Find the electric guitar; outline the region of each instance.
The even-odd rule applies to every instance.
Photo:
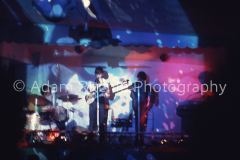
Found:
[[[94,102],[97,97],[97,91],[91,91],[93,92],[88,92],[85,97],[86,103],[90,105],[91,104]],[[103,97],[105,95],[101,93],[105,92],[108,88],[109,87],[105,87],[101,86],[99,89],[99,97]],[[111,88],[111,89],[116,87],[120,87],[121,85],[125,87],[128,83],[129,80],[125,80],[127,81],[124,81],[121,83],[112,87]],[[117,92],[113,92],[115,93],[119,92],[118,90]]]

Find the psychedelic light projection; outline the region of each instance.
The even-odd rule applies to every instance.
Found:
[[[64,53],[59,53],[59,56],[54,57],[53,54],[41,53],[40,64],[38,67],[29,67],[28,82],[26,85],[30,90],[35,79],[40,86],[49,82],[51,84],[56,83],[55,75],[52,69],[54,65],[59,64],[60,72],[58,79],[58,85],[62,84],[71,85],[71,89],[67,88],[68,91],[58,92],[59,95],[70,94],[76,94],[81,99],[73,103],[59,102],[59,105],[69,108],[75,108],[76,112],[70,114],[70,119],[66,125],[68,130],[71,130],[72,126],[79,126],[87,128],[89,124],[89,110],[88,105],[85,100],[86,86],[88,82],[95,80],[94,71],[97,66],[102,66],[105,72],[104,76],[112,87],[128,79],[130,85],[138,80],[136,76],[139,71],[144,71],[148,75],[147,82],[158,94],[158,103],[154,104],[148,115],[147,132],[162,132],[177,133],[181,132],[181,118],[176,113],[177,106],[188,104],[189,102],[199,104],[203,103],[202,98],[203,91],[199,77],[203,72],[210,70],[217,71],[218,64],[213,61],[213,58],[208,58],[206,62],[204,56],[209,56],[208,53],[214,56],[217,52],[220,58],[220,51],[216,50],[187,49],[195,52],[190,52],[183,49],[179,52],[177,48],[169,48],[147,47],[139,46],[141,47],[130,46],[126,47],[122,46],[113,47],[109,46],[101,50],[92,51],[81,54],[64,50]],[[116,88],[108,100],[109,109],[106,117],[107,131],[122,131],[122,127],[111,127],[112,118],[116,118],[127,119],[132,106],[129,89],[124,89],[120,91]],[[161,61],[159,57],[163,51],[170,57],[167,61]],[[132,126],[128,130],[134,132],[134,123],[135,119],[133,117],[132,122]],[[35,88],[33,93],[39,93]],[[114,49],[114,54],[111,53]]]
[[[76,5],[75,1],[57,0],[40,0],[42,1],[36,0],[32,0],[33,6],[34,7],[35,7],[40,15],[43,14],[44,18],[48,20],[49,21],[54,22],[58,22],[62,20],[66,17],[68,11],[72,8],[76,6]]]
[[[143,9],[150,8],[149,13],[145,13],[144,18],[140,20],[144,22],[148,30],[139,31],[131,28],[130,26],[134,23],[140,21],[139,17],[130,16],[132,11],[123,9],[119,3],[126,3],[125,1],[117,3],[107,0],[101,3],[97,1],[81,0],[82,3],[78,3],[74,0],[32,0],[35,7],[37,9],[36,12],[30,10],[24,1],[18,1],[19,4],[35,26],[38,25],[44,30],[44,43],[64,45],[75,45],[80,44],[79,37],[75,36],[69,35],[69,31],[72,30],[74,35],[79,35],[79,30],[84,24],[83,19],[78,23],[76,23],[75,16],[69,13],[70,23],[66,21],[67,25],[57,25],[49,21],[46,26],[37,22],[36,17],[40,19],[43,17],[50,21],[59,21],[64,19],[70,9],[74,8],[78,13],[77,8],[83,7],[86,11],[90,11],[89,7],[94,4],[99,19],[102,19],[105,23],[96,22],[99,26],[107,24],[109,29],[106,33],[105,30],[101,30],[101,27],[96,29],[98,33],[98,38],[102,40],[99,44],[104,46],[109,44],[116,45],[116,39],[123,42],[119,44],[126,46],[131,45],[137,45],[154,46],[162,47],[166,46],[170,48],[178,47],[183,48],[187,47],[192,48],[198,48],[198,38],[187,16],[180,3],[176,0],[163,2],[163,5],[157,6],[156,7],[155,2],[147,2],[146,4],[142,1],[134,3],[137,8],[133,7],[133,3],[129,2],[129,5],[133,8],[136,15],[141,13]],[[106,13],[101,8],[103,4],[113,12],[107,15],[115,17],[118,23],[113,23],[116,21],[108,22],[109,17],[105,16]],[[116,26],[126,26],[126,28],[116,29]],[[176,23],[179,21],[184,22],[184,24]],[[174,16],[177,13],[182,16]],[[156,15],[161,15],[161,19]],[[106,34],[111,36],[106,38]],[[89,43],[87,41],[81,44]],[[129,27],[126,23],[130,23]],[[175,29],[168,29],[173,28]]]

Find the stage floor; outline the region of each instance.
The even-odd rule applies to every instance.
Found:
[[[115,148],[114,147],[98,146],[100,145],[90,146],[83,146],[73,147],[69,148],[65,146],[42,146],[36,145],[34,146],[17,148],[21,159],[26,159],[32,155],[36,155],[42,160],[52,159],[73,160],[110,160],[145,160],[180,159],[188,159],[190,151],[189,149],[177,148],[159,148],[154,150],[152,147],[138,147],[130,148],[122,146],[122,147],[119,146]]]

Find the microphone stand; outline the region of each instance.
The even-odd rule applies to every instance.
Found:
[[[98,82],[97,85],[97,121],[98,131],[99,133],[99,124],[100,126],[99,121],[99,91]]]
[[[137,118],[138,122],[138,133],[140,132],[140,93],[139,82],[138,84],[138,120]],[[137,135],[138,139],[138,144],[140,144],[140,134],[138,134],[138,137]]]

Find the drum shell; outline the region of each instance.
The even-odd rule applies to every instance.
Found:
[[[63,121],[67,121],[67,117],[68,119],[67,114],[67,109],[63,108],[65,107],[59,106],[57,107],[56,107],[53,118],[55,121],[59,121],[59,122]]]
[[[40,113],[39,114],[41,119],[41,123],[47,122],[50,122],[53,116],[53,113],[51,112],[42,112]],[[47,124],[48,124],[49,123],[47,123]]]

